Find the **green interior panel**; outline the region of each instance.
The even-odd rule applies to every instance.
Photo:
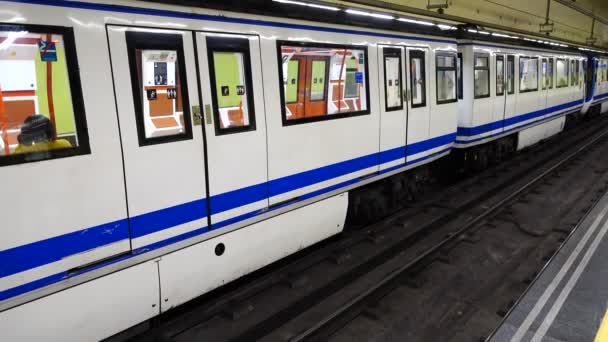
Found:
[[[239,62],[239,53],[227,52],[213,52],[214,62],[214,68],[216,83],[216,92],[218,101],[218,105],[220,108],[231,107],[238,107],[241,103],[241,96],[237,95],[237,91],[236,87],[239,85],[245,86],[241,80],[241,72],[242,68]],[[229,96],[223,96],[222,92],[222,88],[227,86],[229,90]]]
[[[65,57],[64,48],[57,45],[57,62],[50,62],[52,66],[52,88],[54,109],[58,135],[71,134],[75,133],[74,115],[72,106],[68,73]],[[47,95],[47,87],[46,74],[47,62],[40,61],[40,54],[36,52],[35,57],[37,89],[36,93],[38,100],[40,113],[46,116],[50,116]]]
[[[312,60],[312,70],[310,82],[311,84],[311,100],[321,100],[325,98],[325,81],[326,61],[322,60]]]
[[[288,60],[288,73],[286,91],[286,101],[289,103],[297,102],[298,93],[299,73],[299,60]]]

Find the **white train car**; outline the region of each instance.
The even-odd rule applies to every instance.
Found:
[[[608,111],[608,57],[602,56],[590,57],[591,62],[590,65],[592,68],[590,73],[591,77],[590,90],[587,94],[586,99],[586,107],[591,108],[589,107],[595,106],[599,107],[599,113],[604,113]]]
[[[458,133],[455,148],[466,149],[473,154],[472,162],[482,169],[489,160],[505,152],[522,149],[559,132],[563,129],[567,115],[581,110],[585,97],[585,74],[587,57],[582,54],[535,47],[524,47],[513,44],[468,39],[459,41],[459,56],[462,60],[462,99],[459,103]],[[521,39],[509,39],[519,43]],[[480,31],[479,35],[490,33]]]
[[[351,189],[430,162],[448,153],[457,135],[456,40],[448,38],[426,36],[242,14],[129,1],[100,2],[55,0],[37,1],[0,0],[0,126],[2,145],[0,153],[1,214],[0,263],[0,326],[3,341],[79,341],[103,339],[157,315],[225,283],[343,230]]]

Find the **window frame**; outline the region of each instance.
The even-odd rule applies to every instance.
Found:
[[[507,55],[506,62],[506,75],[505,73],[506,81],[506,89],[507,95],[511,95],[515,94],[515,74],[516,76],[515,69],[515,55]],[[509,76],[509,69],[508,65],[511,61],[513,66],[512,69],[512,73],[510,79]],[[511,81],[511,91],[509,91],[509,81]]]
[[[207,36],[205,37],[208,65],[213,114],[215,132],[216,136],[252,131],[257,130],[256,122],[254,94],[252,76],[252,70],[249,41],[251,41],[247,38],[235,37]],[[214,52],[243,53],[243,63],[245,86],[245,93],[247,97],[247,114],[249,117],[249,125],[223,128],[220,125],[220,117],[219,102],[216,87],[216,75],[214,65]]]
[[[417,108],[426,107],[427,103],[426,98],[426,66],[425,68],[426,60],[426,51],[422,50],[409,50],[409,63],[410,69],[408,70],[409,78],[409,83],[410,87],[409,92],[410,92],[409,96],[410,108]],[[422,103],[418,104],[413,104],[413,97],[412,93],[414,84],[413,83],[413,78],[411,74],[411,64],[413,58],[419,58],[422,57],[421,76],[423,80],[422,99]]]
[[[300,41],[280,40],[276,41],[278,69],[279,78],[278,79],[281,111],[281,118],[283,127],[317,122],[347,118],[365,115],[369,115],[371,112],[369,76],[369,69],[368,46],[364,45],[350,45],[323,43],[305,42]],[[367,109],[359,111],[331,114],[287,120],[286,112],[285,91],[283,81],[284,77],[282,64],[283,62],[281,49],[283,46],[302,47],[310,47],[334,49],[362,50],[364,55],[365,91],[361,94],[366,96]],[[329,78],[326,83],[327,88],[330,82]],[[327,72],[330,73],[331,61]],[[331,101],[328,97],[327,101]]]
[[[402,49],[398,48],[391,48],[383,47],[383,56],[384,78],[384,84],[385,112],[390,112],[404,109],[404,103],[402,87],[403,82],[402,67]],[[388,106],[388,97],[386,63],[386,57],[397,57],[399,61],[399,73],[400,87],[399,91],[400,105],[391,107]]]
[[[570,86],[570,76],[569,63],[568,59],[562,58],[557,58],[556,61],[556,83],[555,87],[558,88],[565,88]],[[558,74],[557,73],[557,63],[561,61],[564,62],[565,66],[566,64],[566,81],[567,79],[566,85],[560,86],[557,83]]]
[[[448,52],[437,52],[435,55],[435,77],[436,93],[435,91],[436,99],[436,105],[451,103],[458,101],[458,92],[456,88],[454,99],[446,100],[439,100],[438,95],[438,75],[439,71],[449,71],[453,70],[456,78],[457,76],[457,54]],[[454,67],[438,67],[437,62],[438,57],[449,57],[453,58],[454,62]],[[457,79],[454,86],[457,88],[458,83]]]
[[[504,55],[496,55],[495,58],[495,96],[504,96],[505,94],[506,80],[506,67]],[[499,60],[502,61],[503,65],[503,84],[502,91],[500,94],[498,91],[498,64]]]
[[[473,86],[474,94],[474,99],[479,99],[486,98],[490,97],[491,93],[490,80],[490,56],[489,54],[479,53],[475,53],[474,55],[473,72],[473,76],[474,88]],[[487,79],[486,77],[487,85],[487,94],[479,95],[475,94],[475,71],[477,71],[478,70],[482,70],[480,71],[486,70],[487,72]],[[488,61],[487,62],[485,67],[479,67],[475,65],[476,59],[478,58],[484,58]]]
[[[162,33],[131,31],[126,31],[125,35],[127,50],[129,69],[131,80],[131,89],[133,94],[134,106],[134,111],[136,122],[139,146],[141,147],[187,140],[192,140],[192,129],[190,108],[187,81],[187,77],[182,35],[178,33]],[[142,90],[140,87],[140,82],[135,53],[137,49],[175,50],[178,55],[178,68],[182,97],[182,101],[184,125],[184,132],[179,134],[147,138],[146,135],[144,119]]]
[[[35,152],[21,153],[16,153],[0,156],[0,167],[5,166],[47,161],[57,159],[91,154],[85,108],[81,83],[74,31],[72,27],[53,26],[47,25],[17,24],[0,24],[0,31],[11,32],[28,31],[29,33],[52,34],[61,35],[63,40],[67,77],[69,83],[69,87],[74,120],[75,129],[78,141],[78,146],[66,148]]]
[[[457,98],[460,100],[464,99],[463,98],[463,54],[459,51],[457,54],[457,84]]]
[[[539,63],[539,59],[537,56],[533,57],[523,56],[519,56],[519,80],[518,85],[519,93],[527,93],[531,92],[538,91],[539,85],[539,69],[538,71]],[[536,60],[536,65],[537,81],[536,88],[532,89],[521,90],[521,84],[523,68],[521,67],[522,59],[532,60]]]

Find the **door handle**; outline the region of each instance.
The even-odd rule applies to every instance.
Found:
[[[212,118],[212,111],[211,106],[210,104],[206,104],[205,107],[205,113],[206,121],[207,125],[211,125],[213,123]]]
[[[193,122],[195,126],[201,125],[203,117],[202,116],[200,106],[196,105],[194,106],[192,106]]]

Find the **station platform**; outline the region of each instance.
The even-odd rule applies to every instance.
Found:
[[[608,234],[608,192],[599,201],[546,266],[525,294],[516,304],[490,339],[491,342],[508,341],[541,341],[545,342],[568,341],[608,341],[608,317],[607,313],[608,301]]]

